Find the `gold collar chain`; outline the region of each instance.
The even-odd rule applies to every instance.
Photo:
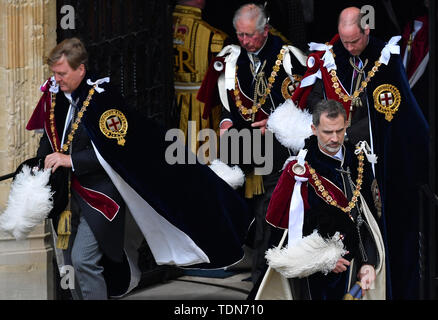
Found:
[[[348,214],[350,218],[354,221],[353,217],[351,215],[351,210],[355,207],[360,195],[360,192],[363,180],[364,164],[364,155],[362,150],[357,156],[359,161],[358,168],[358,173],[356,181],[356,188],[353,193],[352,199],[351,199],[346,207],[342,207],[338,204],[336,200],[333,199],[323,185],[321,181],[313,168],[308,164],[309,168],[309,172],[311,175],[313,180],[316,187],[315,190],[325,201],[327,203],[340,209],[344,212]]]
[[[240,113],[245,116],[247,115],[251,115],[251,119],[243,118],[247,121],[251,120],[253,123],[255,119],[255,115],[260,108],[265,104],[267,96],[271,93],[272,88],[281,66],[284,58],[284,54],[286,53],[286,49],[282,48],[277,56],[277,59],[272,69],[271,75],[268,79],[268,83],[266,89],[264,93],[258,101],[254,100],[252,108],[246,108],[242,103],[240,96],[240,92],[238,83],[237,72],[237,67],[236,65],[235,80],[235,88],[234,92],[235,100],[236,107],[238,108]]]
[[[335,88],[335,92],[338,94],[339,98],[343,100],[344,102],[351,101],[359,96],[364,90],[367,87],[368,83],[374,76],[377,72],[381,64],[379,61],[376,61],[374,67],[369,71],[367,76],[364,81],[361,82],[361,85],[359,89],[355,90],[352,96],[343,93],[340,84],[340,82],[337,76],[336,70],[331,70],[330,72],[332,84],[332,87]]]
[[[67,137],[67,142],[63,145],[61,150],[57,148],[56,141],[56,135],[55,120],[54,111],[56,103],[56,94],[52,92],[52,101],[50,111],[50,125],[52,137],[53,144],[56,152],[60,152],[63,153],[67,152],[69,147],[73,140],[75,132],[78,128],[79,124],[80,123],[84,113],[90,102],[92,97],[95,92],[95,84],[89,91],[88,95],[86,99],[83,103],[82,107],[78,113],[76,118],[74,122],[71,126],[71,130]],[[62,144],[62,141],[59,142]]]
[[[381,66],[381,64],[378,59],[374,64],[373,68],[368,72],[367,76],[364,81],[361,82],[361,85],[359,89],[355,90],[352,96],[343,93],[341,87],[340,82],[337,76],[336,70],[334,69],[330,71],[332,86],[335,90],[336,93],[339,97],[341,99],[345,102],[351,101],[359,97],[359,96],[364,90],[367,86],[368,84],[378,71],[380,66]],[[335,55],[332,48],[331,47],[330,51],[334,58],[336,56]]]

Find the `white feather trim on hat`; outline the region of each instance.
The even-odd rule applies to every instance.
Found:
[[[244,184],[245,180],[245,176],[242,170],[237,166],[231,167],[226,164],[219,159],[215,159],[209,166],[218,176],[226,182],[234,189],[236,189]]]
[[[51,172],[51,169],[33,172],[32,174],[30,166],[24,165],[21,172],[17,174],[13,182],[12,182],[6,209],[0,216],[0,229],[10,234],[18,240],[25,239],[30,232],[38,225],[41,224],[53,208],[52,190],[48,184]]]
[[[284,146],[293,150],[293,152],[297,152],[304,147],[304,140],[313,134],[311,129],[312,115],[306,110],[301,110],[293,103],[291,99],[287,99],[283,104],[279,105],[269,117],[267,124],[267,128],[274,133],[278,141]]]
[[[287,278],[302,278],[318,272],[326,274],[332,271],[335,267],[337,262],[343,255],[347,253],[341,240],[338,232],[331,238],[327,240],[322,238],[315,230],[312,234],[297,241],[293,246],[281,248],[277,247],[267,250],[265,256],[269,265],[283,276]]]

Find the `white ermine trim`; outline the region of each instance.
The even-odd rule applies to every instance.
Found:
[[[219,159],[215,159],[209,166],[218,176],[226,182],[234,189],[236,189],[244,184],[245,176],[242,170],[237,166],[231,167],[226,164]]]

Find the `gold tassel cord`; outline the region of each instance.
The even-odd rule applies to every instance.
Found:
[[[255,195],[260,195],[264,193],[265,192],[263,184],[263,177],[259,175],[254,175],[256,174],[252,173],[248,175],[247,174],[245,181],[245,198],[251,199]]]
[[[60,215],[58,222],[57,231],[57,242],[56,244],[57,248],[64,250],[68,249],[71,232],[71,220],[72,216],[71,207],[71,195],[70,191],[71,185],[70,178],[71,174],[69,174],[69,182],[68,187],[69,191],[67,207],[65,209]]]
[[[68,248],[69,240],[71,233],[71,216],[72,214],[70,210],[66,210],[61,213],[60,218],[58,223],[57,232],[58,235],[57,240],[57,248],[65,250]]]

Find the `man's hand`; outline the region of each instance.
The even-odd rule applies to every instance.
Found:
[[[335,273],[340,273],[346,271],[348,266],[350,265],[350,262],[347,260],[343,258],[340,258],[337,262],[335,268],[331,271]]]
[[[222,136],[227,130],[233,126],[233,122],[225,120],[224,120],[221,125],[220,127],[220,131],[219,135]]]
[[[266,130],[266,126],[268,119],[264,119],[264,120],[252,123],[251,126],[254,128],[260,128],[262,135],[264,135]]]
[[[45,169],[52,168],[52,174],[59,167],[64,167],[71,168],[71,157],[70,155],[66,155],[58,152],[56,152],[46,156],[44,166]]]
[[[366,291],[373,287],[372,286],[372,285],[376,278],[376,273],[374,267],[370,265],[364,264],[360,269],[358,275],[358,279],[360,280],[362,289],[362,295],[364,295]]]

